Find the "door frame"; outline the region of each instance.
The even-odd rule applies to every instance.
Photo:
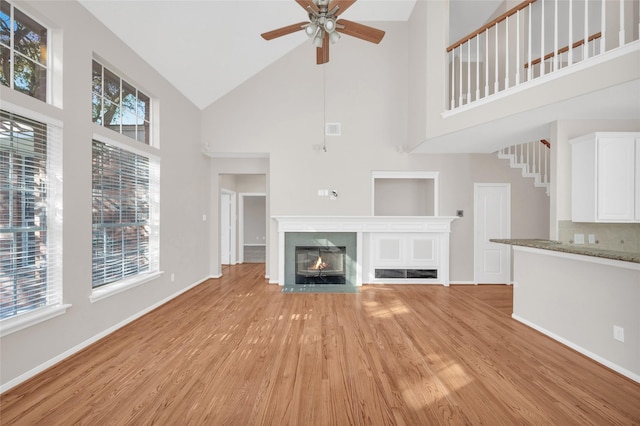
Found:
[[[480,256],[478,252],[478,243],[477,239],[479,223],[478,218],[478,196],[479,188],[484,187],[501,187],[506,189],[506,198],[507,202],[505,204],[506,211],[503,211],[506,222],[507,233],[499,237],[507,239],[511,237],[511,183],[474,183],[474,226],[473,230],[474,252],[474,283],[479,285],[478,272]],[[512,284],[511,250],[510,246],[504,245],[504,249],[506,254],[506,259],[505,264],[508,269],[508,276],[506,281],[508,284]]]
[[[223,203],[222,198],[228,196],[229,198],[230,207],[229,222],[230,233],[229,240],[229,264],[234,266],[237,262],[237,245],[236,241],[237,235],[237,215],[236,211],[237,197],[236,192],[222,188],[220,191],[220,234],[222,237],[222,230],[224,226],[222,222],[222,209]],[[222,244],[220,244],[220,262],[222,265]],[[219,241],[223,241],[221,237]]]

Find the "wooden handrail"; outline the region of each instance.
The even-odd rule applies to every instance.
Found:
[[[550,142],[545,139],[541,139],[540,142],[541,143],[547,147],[547,148],[551,148]]]
[[[538,0],[526,0],[511,9],[496,18],[458,41],[447,48],[446,51],[449,52],[483,32],[489,28],[501,22],[529,5]]]
[[[539,58],[534,60],[530,63],[525,63],[524,68],[528,68],[530,64],[531,66],[536,65],[543,60],[547,61],[546,60],[551,58],[555,56],[557,52],[552,52],[545,55],[543,59]],[[603,35],[600,31],[588,37],[588,43],[599,38]],[[584,44],[584,39],[582,39],[572,44],[572,50]],[[568,51],[570,46],[564,46],[557,51],[558,56],[559,55]]]

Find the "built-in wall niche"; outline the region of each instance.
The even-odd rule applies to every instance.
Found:
[[[372,175],[373,201],[373,216],[438,216],[438,190],[438,172],[424,172],[414,171],[404,172],[382,171],[373,171]]]

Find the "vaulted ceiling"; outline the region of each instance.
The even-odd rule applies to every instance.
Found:
[[[78,0],[86,8],[197,106],[203,109],[302,43],[310,43],[303,31],[267,42],[260,37],[261,33],[308,19],[305,11],[293,0]],[[359,0],[343,14],[342,18],[363,23],[387,21],[408,21],[417,0]],[[504,0],[451,0],[451,12],[457,25],[451,29],[451,38],[456,39],[484,23]]]

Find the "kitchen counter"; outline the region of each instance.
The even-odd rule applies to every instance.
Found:
[[[513,309],[512,318],[566,345],[588,357],[640,383],[640,291],[640,254],[596,249],[594,245],[579,246],[544,240],[496,240],[491,241],[513,245]]]
[[[490,239],[491,242],[547,250],[602,258],[607,259],[630,262],[636,263],[640,263],[640,253],[598,249],[596,245],[585,245],[565,244],[558,241],[538,239]]]

